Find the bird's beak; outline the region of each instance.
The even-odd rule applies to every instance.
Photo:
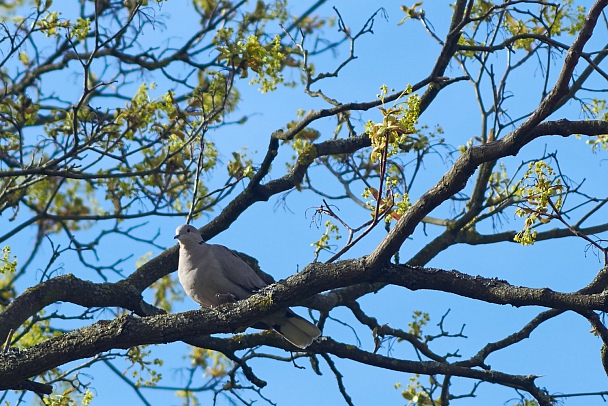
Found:
[[[180,235],[178,235],[180,234],[176,235],[175,234],[174,239],[178,239]]]

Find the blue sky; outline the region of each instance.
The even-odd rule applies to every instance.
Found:
[[[425,78],[441,49],[414,20],[397,27],[403,15],[397,1],[365,2],[328,2],[317,11],[322,15],[333,16],[332,5],[338,8],[347,25],[357,30],[379,6],[385,7],[387,18],[377,17],[373,34],[362,37],[356,44],[357,59],[345,68],[338,78],[321,82],[320,88],[340,101],[372,101],[383,83],[397,90]],[[579,289],[591,280],[601,265],[582,240],[569,238],[528,247],[505,243],[489,246],[455,246],[436,257],[428,266],[458,270],[468,274],[505,279],[514,284],[568,291]],[[389,288],[361,300],[362,307],[381,322],[406,329],[414,310],[423,310],[431,315],[428,334],[439,333],[435,325],[449,309],[444,326],[452,333],[458,333],[463,325],[466,338],[440,340],[434,348],[437,352],[458,350],[464,357],[472,355],[487,342],[498,340],[520,328],[543,309],[490,305],[442,293]],[[552,392],[595,392],[607,387],[599,358],[600,340],[588,332],[592,328],[578,315],[565,314],[543,325],[528,340],[491,357],[488,363],[497,370],[510,373],[543,375],[538,382]],[[211,241],[257,257],[263,270],[278,279],[288,277],[314,259],[311,245],[323,232],[311,223],[312,208],[321,204],[321,198],[309,192],[294,193],[287,197],[287,209],[277,206],[277,198],[257,204],[241,216],[231,228]],[[243,101],[235,115],[249,115],[246,127],[230,126],[208,134],[222,152],[225,162],[232,150],[248,147],[257,163],[262,159],[270,134],[295,118],[296,109],[316,109],[328,106],[305,95],[300,90],[281,87],[274,93],[264,94],[242,82],[240,86]],[[270,382],[262,393],[279,405],[342,404],[342,400],[331,372],[323,363],[324,377],[316,376],[302,360],[306,370],[295,369],[291,364],[256,361],[252,365],[260,378]],[[421,124],[442,126],[448,143],[457,147],[479,133],[479,116],[470,84],[462,82],[445,90],[421,118]],[[584,142],[571,138],[541,139],[524,149],[521,156],[505,159],[509,169],[545,150],[557,150],[563,170],[574,180],[605,187],[606,166],[605,153],[591,154]],[[345,385],[355,404],[407,404],[393,387],[398,381],[407,384],[409,375],[375,368],[337,359],[336,364],[344,376]],[[126,403],[134,394],[127,386],[115,379],[105,366],[98,365],[91,372],[97,397],[93,404]],[[150,41],[187,34],[188,27],[196,23],[188,10],[187,2],[168,1],[160,12],[168,16],[166,32],[160,28],[143,36]],[[475,398],[453,403],[467,405],[501,404],[517,397],[515,391],[482,383]],[[423,181],[410,193],[412,200],[436,183],[452,162],[450,156],[434,156],[426,163]],[[155,352],[167,361],[163,376],[167,379],[177,376],[176,370],[189,364],[184,357],[184,343],[156,347]],[[451,10],[446,2],[429,2],[423,6],[441,38],[445,35]],[[425,231],[420,227],[401,249],[401,258],[409,258],[442,230],[429,225]],[[150,233],[162,230],[158,243],[167,247],[173,245],[173,230],[182,220],[154,219],[146,229]],[[376,229],[346,256],[357,257],[370,252],[381,240],[385,231]],[[135,255],[124,267],[127,273],[135,267],[135,260],[150,249],[109,245],[105,248],[118,256]],[[514,82],[514,100],[519,101],[538,78],[538,72],[527,71]],[[350,343],[358,342],[349,329],[337,323],[328,323],[325,334]],[[340,202],[340,213],[354,223],[365,221],[369,214],[346,202]],[[315,60],[317,71],[332,70],[349,52],[343,47],[335,58],[326,55]],[[172,393],[157,391],[150,398],[153,404],[180,404]],[[466,393],[472,388],[472,380],[455,379],[452,388],[455,395]],[[279,177],[283,174],[281,166],[292,154],[291,150],[282,148],[272,176]],[[392,355],[409,359],[416,357],[405,344],[395,344]],[[598,397],[566,400],[566,405],[602,404]],[[66,261],[63,269],[84,278],[96,279],[90,271],[75,269]],[[370,351],[373,347],[370,333],[359,330],[362,348]],[[580,119],[577,105],[563,108],[563,118]],[[355,325],[355,319],[345,310],[337,309],[334,316]],[[36,283],[41,274],[32,274],[21,280],[23,289]],[[361,114],[361,122],[381,119],[378,110]],[[519,229],[522,221],[510,215],[504,229]],[[9,241],[18,255],[24,258],[27,244],[18,249],[22,240]],[[319,131],[331,134],[333,122],[312,125]],[[195,309],[196,304],[187,298],[176,310]],[[530,105],[513,104],[514,111],[532,109],[537,100],[530,100]],[[160,95],[167,90],[167,85],[159,80],[157,90]],[[446,204],[437,209],[436,216],[452,209]],[[449,76],[462,75],[455,65]],[[209,219],[201,218],[194,225],[201,227]],[[218,171],[218,183],[225,174]]]

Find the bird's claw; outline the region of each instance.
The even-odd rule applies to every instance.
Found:
[[[236,302],[237,298],[234,294],[230,293],[219,293],[215,295],[218,300],[219,304],[222,304]]]

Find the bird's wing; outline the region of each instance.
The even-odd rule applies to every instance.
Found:
[[[240,257],[224,246],[218,245],[209,245],[210,254],[218,265],[223,275],[230,283],[235,285],[239,288],[248,293],[245,297],[267,285]],[[242,294],[239,290],[233,290],[231,288],[229,293],[237,294],[238,299],[243,299]]]

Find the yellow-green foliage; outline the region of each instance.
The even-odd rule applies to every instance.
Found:
[[[315,261],[317,258],[321,251],[331,251],[333,246],[330,243],[331,239],[338,240],[342,237],[339,232],[339,228],[334,224],[333,224],[331,220],[327,220],[325,223],[325,231],[318,241],[316,241],[311,244],[315,249],[314,253],[315,255]]]
[[[216,351],[196,347],[192,347],[192,351],[190,355],[193,366],[198,366],[204,368],[204,376],[215,378],[220,378],[225,376],[232,367],[232,362],[222,354]]]
[[[90,24],[91,22],[89,18],[85,19],[81,18],[78,18],[75,23],[74,23],[70,32],[71,35],[79,40],[84,40],[87,36],[89,32],[90,28]]]
[[[522,204],[516,209],[516,215],[525,219],[523,229],[514,237],[515,241],[519,242],[523,245],[533,245],[536,239],[537,232],[531,228],[540,223],[548,223],[551,219],[555,210],[559,211],[562,205],[562,196],[563,186],[560,179],[554,175],[554,171],[548,164],[543,161],[536,161],[530,163],[521,183],[514,195],[521,197]]]
[[[378,166],[378,171],[383,175],[382,197],[376,188],[367,186],[361,195],[368,200],[364,203],[372,212],[372,216],[378,214],[387,214],[385,221],[399,220],[409,207],[410,203],[408,194],[397,191],[401,186],[400,172],[396,167],[389,164],[390,158],[401,152],[407,152],[411,150],[420,151],[428,147],[428,137],[418,133],[419,137],[412,137],[418,132],[415,126],[418,122],[420,102],[419,96],[411,93],[411,86],[408,86],[401,96],[409,95],[404,103],[397,100],[393,107],[385,108],[384,102],[389,90],[387,86],[383,84],[377,97],[382,101],[383,105],[380,109],[383,116],[382,121],[377,123],[370,121],[366,124],[366,132],[370,138],[372,147],[369,157],[370,164]]]
[[[422,337],[422,331],[424,326],[427,325],[430,320],[430,317],[428,313],[417,310],[413,312],[412,321],[408,323],[409,333],[415,336],[419,339],[423,338]]]
[[[51,329],[50,320],[49,318],[44,318],[45,312],[42,310],[36,314],[36,315],[17,330],[13,336],[13,340],[16,340],[16,344],[18,348],[30,348],[48,339],[63,334],[59,331],[55,331]]]
[[[541,3],[530,12],[523,9],[511,9],[505,10],[498,6],[502,3],[485,0],[476,0],[471,10],[471,17],[478,21],[469,26],[470,31],[464,32],[458,43],[465,45],[485,46],[485,44],[476,42],[468,33],[477,33],[477,27],[491,20],[497,13],[501,13],[501,28],[506,36],[522,36],[512,44],[512,49],[530,51],[538,41],[532,35],[545,35],[551,37],[559,35],[576,35],[582,26],[585,16],[585,8],[581,6],[574,6],[574,0],[565,0],[557,4],[551,3]],[[470,58],[474,56],[474,51],[462,51],[461,55]]]
[[[11,254],[10,246],[4,246],[2,249],[2,257],[0,260],[0,274],[13,274],[16,270],[17,264],[17,260],[16,256]]]
[[[378,213],[382,214],[386,213],[388,215],[385,218],[386,223],[390,223],[394,220],[399,220],[402,216],[410,207],[410,202],[409,195],[406,193],[393,192],[393,190],[397,188],[399,180],[388,177],[385,182],[385,187],[389,192],[386,193],[385,197],[381,198],[377,190],[372,187],[366,187],[361,195],[366,200],[365,205],[370,211],[373,218],[376,213],[376,208],[379,204]]]
[[[406,21],[411,18],[414,19],[420,19],[423,15],[424,17],[424,10],[419,8],[422,6],[423,2],[419,0],[419,2],[414,3],[412,7],[408,7],[404,5],[400,6],[401,10],[405,13],[405,15],[402,19],[397,25],[401,25]]]
[[[16,293],[13,284],[14,278],[14,274],[17,270],[18,261],[15,255],[11,254],[11,250],[9,246],[5,246],[2,250],[0,261],[0,303],[9,303],[9,301],[15,297]],[[0,305],[1,310],[4,306]]]
[[[590,102],[583,105],[583,112],[591,116],[591,118],[599,120],[608,121],[608,111],[605,99],[599,99],[593,98]],[[608,152],[608,134],[602,134],[591,139],[587,139],[585,143],[589,144],[594,152],[597,152],[600,148]]]
[[[204,73],[199,71],[199,79],[200,83],[193,91],[188,100],[190,108],[200,109],[200,119],[191,123],[192,128],[197,128],[200,123],[205,119],[209,122],[220,123],[222,120],[222,115],[217,113],[223,113],[232,112],[239,99],[239,93],[234,87],[227,93],[230,87],[227,78],[223,73],[214,71]]]
[[[320,137],[320,132],[313,128],[308,127],[295,134],[291,140],[287,141],[296,154],[292,156],[291,161],[286,163],[287,169],[291,170],[295,162],[297,162],[302,165],[310,165],[317,157],[317,151],[311,144]],[[295,126],[296,126],[301,119],[306,116],[309,112],[300,109],[295,113],[298,119],[292,121],[287,124],[287,130],[291,130]]]
[[[183,290],[179,284],[177,278],[170,274],[164,276],[155,282],[150,286],[154,293],[154,305],[163,309],[168,312],[172,312],[172,303],[183,300],[185,296]]]
[[[514,184],[508,174],[504,163],[499,163],[497,170],[493,171],[488,180],[488,188],[486,202],[491,211],[495,205],[502,202],[509,197],[515,194],[518,185]]]
[[[54,12],[49,12],[36,23],[37,28],[41,31],[46,34],[47,37],[58,37],[62,36],[65,31],[71,27],[70,21],[65,19],[59,18],[61,13],[57,11],[52,11]]]
[[[87,406],[90,404],[94,397],[93,393],[87,389],[84,394],[80,394],[73,388],[68,388],[63,393],[42,398],[43,405],[52,406]],[[80,402],[77,401],[77,398],[80,398]]]
[[[414,126],[418,123],[420,100],[419,95],[413,94],[408,97],[406,103],[401,102],[390,108],[380,107],[383,117],[381,122],[375,123],[371,120],[367,122],[365,129],[371,141],[372,150],[370,156],[370,160],[374,163],[380,161],[383,157],[390,158],[399,152],[399,145],[405,143],[410,135],[416,131]],[[384,104],[384,99],[388,92],[388,87],[384,85],[380,88],[382,92],[377,96]],[[404,94],[411,94],[411,88],[409,85]]]
[[[528,399],[524,399],[521,403],[518,403],[513,406],[537,406],[539,405],[537,401]]]
[[[0,123],[0,129],[6,127],[10,127],[14,124],[19,127],[26,125],[31,125],[35,123],[40,106],[38,103],[34,103],[29,97],[23,95],[16,97],[4,96],[0,102],[0,115],[3,119]],[[15,143],[17,135],[12,132],[8,133],[2,132],[2,138],[7,136],[10,138],[1,141],[7,145],[2,148],[15,149],[20,145]],[[29,61],[28,55],[21,53],[19,59],[24,63]]]
[[[155,358],[150,361],[149,358],[151,351],[144,351],[145,346],[138,346],[129,348],[127,355],[127,359],[132,363],[125,372],[131,370],[131,375],[135,380],[135,386],[154,386],[162,379],[162,375],[153,368],[156,367],[162,367],[163,363],[163,359]],[[147,374],[147,378],[143,376]]]
[[[416,374],[409,378],[409,382],[407,386],[403,389],[401,393],[402,397],[408,401],[407,406],[434,406],[437,404],[432,401],[418,380],[420,375]],[[402,389],[402,384],[398,381],[394,386],[395,389]]]
[[[236,151],[232,153],[233,159],[228,161],[227,168],[229,176],[238,179],[245,178],[243,177],[251,178],[255,172],[253,166],[253,161],[251,158],[247,158],[246,152]]]
[[[415,374],[414,376],[410,377],[408,385],[402,389],[401,395],[408,401],[407,405],[415,406],[434,406],[435,404],[428,395],[428,390],[423,387],[419,382],[419,375]],[[412,313],[412,321],[408,323],[409,330],[408,333],[414,335],[419,340],[423,340],[423,328],[430,322],[430,317],[428,313],[417,310]],[[431,387],[436,386],[436,382],[431,375],[429,378],[429,383]],[[400,389],[404,386],[399,382],[394,385],[395,389]],[[425,338],[423,342],[427,342],[429,338]]]
[[[227,60],[231,65],[240,69],[242,78],[248,77],[248,70],[250,69],[257,74],[250,82],[250,84],[261,84],[260,91],[264,93],[275,90],[277,85],[284,81],[281,71],[283,61],[285,56],[281,51],[280,37],[277,35],[268,44],[262,44],[256,35],[250,35],[245,39],[240,31],[234,39],[234,30],[231,28],[223,28],[218,31],[214,39],[214,43],[221,56],[220,60]]]

